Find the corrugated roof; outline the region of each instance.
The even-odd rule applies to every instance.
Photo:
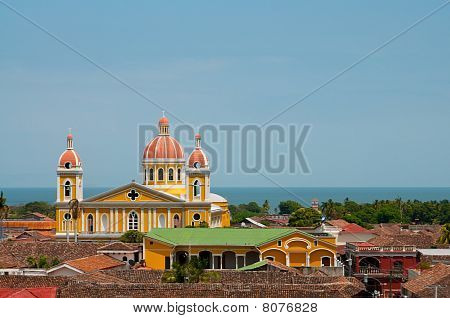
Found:
[[[278,228],[256,229],[230,228],[177,228],[173,229],[152,229],[146,236],[164,243],[177,246],[197,245],[202,246],[208,245],[229,246],[257,246],[297,232],[307,236],[311,236],[310,234],[294,229]]]

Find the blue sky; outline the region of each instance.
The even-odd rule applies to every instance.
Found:
[[[206,124],[261,124],[437,7],[444,1],[196,1],[96,1],[47,1],[45,5],[31,1],[7,1],[15,8],[180,118],[196,127]],[[450,5],[443,9],[314,95],[276,119],[275,123],[285,126],[311,124],[313,128],[303,149],[313,172],[309,175],[284,173],[267,175],[282,186],[450,186],[450,124]],[[2,148],[0,158],[0,187],[54,186],[57,159],[63,150],[68,126],[73,129],[75,147],[83,160],[86,186],[116,186],[138,178],[139,152],[137,138],[137,124],[155,123],[162,114],[159,110],[0,4],[0,91]],[[237,168],[231,176],[219,168],[212,181],[215,186],[275,186],[269,180],[259,175],[243,174]],[[219,161],[225,160],[223,149],[218,145]]]

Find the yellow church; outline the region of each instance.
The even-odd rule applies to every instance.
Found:
[[[146,145],[142,155],[143,178],[141,183],[133,182],[89,198],[83,198],[83,174],[82,161],[73,146],[73,137],[71,133],[67,136],[67,148],[59,158],[57,170],[56,231],[56,239],[74,238],[76,231],[78,240],[110,240],[117,239],[127,230],[137,230],[145,233],[156,228],[177,228],[207,226],[211,228],[230,226],[230,214],[227,200],[219,195],[211,192],[209,161],[201,146],[201,137],[198,133],[195,137],[195,148],[186,160],[183,148],[179,142],[170,135],[169,120],[164,115],[159,121],[159,134]],[[69,209],[69,202],[73,199],[78,199],[80,212],[76,219]]]

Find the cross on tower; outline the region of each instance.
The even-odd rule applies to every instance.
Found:
[[[140,194],[136,191],[134,190],[136,189],[133,189],[129,192],[128,192],[127,196],[133,201],[137,200],[135,199],[138,198]]]

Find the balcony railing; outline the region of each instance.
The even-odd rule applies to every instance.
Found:
[[[414,246],[359,246],[355,244],[349,243],[347,243],[347,248],[353,251],[358,252],[411,252],[416,252],[416,247]]]
[[[403,271],[402,269],[382,270],[380,268],[373,266],[360,266],[358,272],[357,270],[356,274],[378,275],[387,276],[391,276],[395,278],[403,278],[404,276]]]

